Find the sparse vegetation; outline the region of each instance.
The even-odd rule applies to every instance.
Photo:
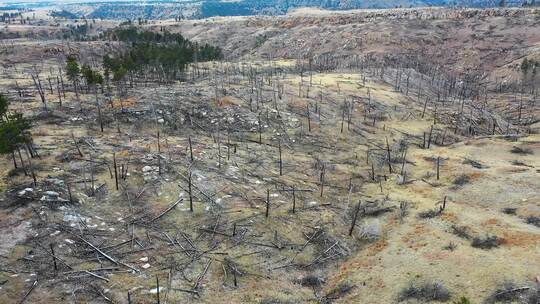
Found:
[[[404,301],[410,299],[416,299],[416,300],[429,302],[434,301],[445,302],[450,300],[451,296],[449,290],[445,288],[442,284],[438,283],[411,283],[399,293],[398,301]]]
[[[255,43],[255,47],[259,47],[265,43],[268,38],[266,34],[263,34],[258,36],[257,35]]]
[[[453,304],[472,304],[474,303],[467,298],[468,297],[463,296],[458,300],[453,302]]]
[[[401,221],[403,221],[405,217],[409,214],[409,203],[406,201],[401,201],[399,207],[399,217]]]
[[[260,304],[293,304],[294,302],[295,301],[284,300],[276,298],[265,298],[258,302]]]
[[[452,229],[452,233],[461,238],[466,239],[470,239],[471,237],[468,227],[464,226],[452,225],[451,228]]]
[[[450,251],[454,251],[457,247],[457,245],[455,243],[451,242],[449,244],[443,247],[443,249]]]

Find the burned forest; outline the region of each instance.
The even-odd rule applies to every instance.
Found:
[[[76,19],[40,10],[5,15],[0,21],[0,303],[513,303],[538,304],[540,293],[540,9],[528,8],[424,8],[345,11],[300,11],[277,17],[258,16],[126,21],[103,19]]]

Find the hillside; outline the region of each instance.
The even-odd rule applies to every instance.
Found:
[[[536,304],[540,298],[540,92],[540,10],[532,8],[478,9],[414,8],[341,11],[300,9],[283,16],[216,17],[199,20],[159,20],[130,24],[112,20],[51,19],[44,14],[32,19],[32,11],[1,22],[0,65],[0,135],[0,225],[0,303],[319,303],[513,303]],[[28,136],[12,146],[5,133],[18,112],[31,123]]]
[[[341,66],[350,66],[362,59],[383,60],[404,66],[423,66],[440,70],[445,74],[462,77],[467,74],[474,74],[489,79],[491,83],[514,82],[521,78],[520,63],[527,56],[538,56],[540,37],[540,10],[506,9],[483,10],[467,9],[456,10],[448,9],[395,9],[393,10],[357,11],[353,13],[338,13],[326,12],[306,17],[306,11],[301,11],[300,15],[281,17],[267,17],[217,18],[201,21],[186,21],[179,24],[159,23],[159,27],[164,27],[173,32],[177,31],[196,41],[206,41],[224,48],[224,55],[230,59],[243,58],[314,58],[318,61],[330,60],[327,64]],[[149,28],[158,29],[150,24]]]
[[[300,8],[315,8],[334,11],[358,9],[410,8],[415,7],[453,7],[486,8],[502,6],[509,7],[536,6],[536,0],[506,0],[502,2],[497,0],[349,0],[252,0],[230,1],[208,0],[185,0],[181,1],[155,0],[141,2],[135,1],[111,1],[64,1],[56,2],[48,1],[26,2],[21,3],[13,2],[8,2],[4,5],[0,5],[0,11],[5,11],[21,9],[28,10],[46,10],[56,12],[58,18],[58,12],[64,12],[64,14],[72,14],[81,18],[93,18],[118,20],[159,19],[198,19],[219,16],[283,15]]]

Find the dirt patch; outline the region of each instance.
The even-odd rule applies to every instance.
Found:
[[[512,247],[512,246],[528,248],[535,248],[540,242],[540,235],[526,232],[510,231],[504,231],[501,238],[500,243],[503,246],[508,246]]]
[[[10,226],[0,228],[0,255],[7,255],[13,248],[17,244],[24,241],[29,236],[33,233],[32,226],[29,221],[22,221],[17,225],[8,225]]]

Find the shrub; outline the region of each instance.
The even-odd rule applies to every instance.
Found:
[[[418,216],[420,218],[424,219],[433,218],[440,215],[441,214],[440,210],[431,209],[431,210],[424,211],[419,213]]]
[[[344,296],[350,292],[354,287],[354,285],[353,285],[348,282],[341,282],[340,284],[330,290],[323,298],[321,302],[322,303],[326,304],[338,299]]]
[[[400,202],[399,211],[399,216],[401,221],[408,215],[409,211],[409,203],[406,201],[402,201]]]
[[[461,226],[453,225],[451,226],[453,234],[461,238],[468,239],[470,239],[471,236],[470,235],[467,227],[465,226]]]
[[[489,249],[493,248],[498,247],[498,243],[499,239],[495,236],[487,236],[483,238],[479,237],[475,237],[472,242],[471,245],[472,247],[484,249]]]
[[[531,149],[527,148],[523,148],[515,146],[510,150],[511,153],[525,155],[529,154],[533,154],[533,151]]]
[[[255,46],[258,47],[259,47],[264,44],[267,40],[268,38],[266,34],[262,34],[264,35],[258,35],[256,38]]]
[[[468,164],[475,168],[480,169],[488,168],[489,167],[485,166],[479,162],[474,160],[469,159],[465,159],[463,162],[463,164]]]
[[[503,208],[502,211],[503,213],[511,215],[515,215],[517,210],[517,208],[505,207],[507,208]]]
[[[299,283],[303,286],[309,287],[313,287],[313,288],[322,286],[323,282],[324,284],[324,279],[314,275],[307,275],[299,280],[298,283]]]
[[[519,166],[531,167],[531,166],[527,164],[522,161],[517,160],[513,160],[511,163],[512,165]]]
[[[454,179],[453,184],[456,186],[461,186],[466,184],[470,182],[470,180],[469,176],[463,174]]]
[[[527,298],[527,304],[536,304],[540,303],[540,283],[537,283],[535,288],[531,289],[528,293]]]
[[[380,222],[377,218],[373,220],[368,222],[365,222],[361,227],[361,238],[365,240],[372,241],[379,239],[382,234]]]
[[[534,225],[538,227],[540,227],[540,217],[536,216],[529,216],[528,218],[527,216],[526,222],[529,224]]]
[[[511,281],[507,281],[499,285],[493,293],[487,298],[485,302],[486,304],[503,303],[515,303],[532,304],[536,304],[540,303],[540,283],[536,283],[532,285],[528,284],[517,284]]]
[[[401,291],[399,295],[399,301],[403,301],[409,299],[415,299],[421,301],[436,301],[445,302],[450,299],[450,294],[449,290],[439,283],[425,283],[418,285],[412,283]]]
[[[450,251],[454,251],[457,247],[457,245],[455,243],[451,242],[449,244],[443,247],[443,249]]]
[[[486,301],[486,303],[511,303],[520,299],[522,295],[528,288],[522,288],[518,287],[515,283],[511,282],[504,282],[496,288],[496,290],[490,295]]]

